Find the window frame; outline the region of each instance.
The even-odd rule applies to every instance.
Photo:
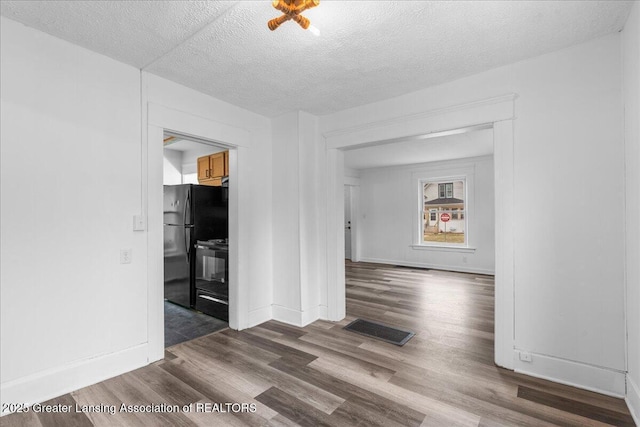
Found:
[[[415,186],[416,202],[414,209],[415,215],[413,238],[411,247],[416,250],[456,251],[454,252],[472,253],[476,251],[473,245],[474,232],[473,228],[474,206],[473,194],[475,165],[471,164],[466,165],[444,166],[412,173],[412,177]],[[425,224],[424,217],[425,212],[432,213],[428,210],[424,210],[423,188],[425,183],[452,183],[462,180],[464,189],[464,210],[458,210],[458,217],[464,221],[465,231],[465,243],[428,242],[424,240],[424,228]],[[438,187],[438,197],[440,192]]]

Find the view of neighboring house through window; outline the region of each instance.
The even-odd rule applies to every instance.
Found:
[[[423,243],[466,244],[465,231],[466,227],[465,210],[465,180],[454,180],[450,182],[440,182],[422,181],[422,188],[423,207],[422,216],[422,229]]]

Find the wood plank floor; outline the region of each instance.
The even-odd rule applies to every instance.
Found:
[[[624,401],[522,375],[496,367],[493,363],[493,278],[488,276],[406,268],[360,263],[347,263],[347,318],[338,323],[318,321],[304,328],[298,328],[272,321],[241,332],[228,329],[168,348],[165,360],[52,400],[47,404],[80,405],[108,408],[113,404],[116,412],[83,412],[68,414],[39,413],[14,414],[0,418],[2,426],[353,426],[634,426]],[[403,348],[345,331],[341,327],[359,317],[414,331],[415,335]],[[171,413],[118,412],[122,403],[129,405],[192,405],[192,411]],[[195,411],[198,404],[217,404],[221,412]],[[227,409],[226,403],[246,404],[256,412],[234,412],[238,406]]]

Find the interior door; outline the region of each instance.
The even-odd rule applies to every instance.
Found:
[[[351,186],[344,186],[344,206],[345,242],[345,258],[350,260],[352,259],[351,250],[352,252],[351,243],[351,218],[352,214],[351,209]]]

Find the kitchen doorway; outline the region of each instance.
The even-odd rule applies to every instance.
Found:
[[[170,136],[181,136],[201,142],[218,145],[228,149],[229,178],[228,182],[229,200],[229,249],[228,268],[229,282],[235,284],[229,288],[229,328],[234,329],[242,329],[247,327],[250,322],[249,301],[250,297],[248,275],[240,272],[240,265],[246,262],[250,255],[250,246],[249,235],[242,232],[241,227],[246,227],[251,218],[240,213],[250,211],[251,200],[239,196],[249,191],[250,181],[246,177],[251,159],[250,149],[252,133],[243,128],[235,127],[222,122],[169,108],[159,104],[148,103],[147,126],[143,128],[142,165],[142,212],[147,221],[147,281],[148,303],[146,308],[148,322],[147,361],[151,363],[163,359],[165,355],[164,332],[164,295],[163,216],[163,143],[166,133]]]
[[[164,132],[163,137],[163,238],[164,260],[164,335],[165,348],[224,329],[228,327],[229,313],[228,249],[229,237],[228,181],[229,177],[228,149],[216,143]]]

